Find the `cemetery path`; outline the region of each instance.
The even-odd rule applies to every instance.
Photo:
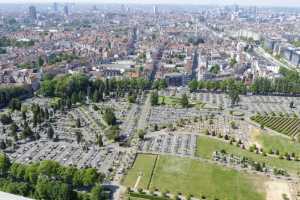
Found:
[[[138,122],[137,129],[140,130],[138,129],[142,130],[146,128],[147,124],[147,118],[150,112],[151,108],[151,106],[150,95],[147,95],[147,98],[142,108],[141,115]]]
[[[134,189],[138,189],[137,188],[141,179],[141,175],[139,175],[134,186]]]

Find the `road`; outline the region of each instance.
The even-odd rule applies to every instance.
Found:
[[[296,68],[296,67],[289,64],[284,63],[279,61],[272,56],[263,49],[260,47],[254,49],[256,53],[262,56],[270,62],[275,65],[279,66],[283,66],[287,68],[299,71],[300,70]]]

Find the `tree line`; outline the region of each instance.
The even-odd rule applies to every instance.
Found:
[[[109,195],[104,191],[101,185],[105,176],[100,173],[94,168],[79,169],[72,167],[63,166],[54,161],[43,161],[39,163],[29,164],[12,163],[6,154],[2,153],[0,155],[0,190],[11,193],[36,199],[51,200],[57,199],[62,200],[102,200],[109,199]]]
[[[219,81],[198,81],[194,80],[189,83],[189,88],[192,93],[197,90],[201,90],[205,89],[209,91],[218,91],[227,92],[230,87],[234,84],[237,90],[239,90],[241,95],[247,93],[245,92],[250,92],[254,94],[292,94],[292,95],[296,94],[300,94],[300,76],[298,72],[281,67],[279,71],[280,71],[281,77],[273,79],[266,78],[262,77],[255,79],[251,85],[247,85],[241,81],[230,79]]]
[[[29,47],[34,45],[36,43],[32,40],[26,41],[17,41],[16,39],[12,39],[5,37],[1,37],[0,40],[0,47],[11,47],[9,46],[16,47]]]
[[[125,79],[107,79],[103,80],[99,79],[95,80],[90,80],[86,75],[82,74],[76,74],[72,75],[58,76],[57,77],[45,79],[41,84],[40,92],[43,96],[50,97],[60,97],[67,101],[71,101],[72,104],[84,101],[86,97],[96,102],[103,101],[105,97],[123,97],[127,93],[130,95],[136,94],[140,92],[151,88],[151,83],[149,80],[141,78]]]
[[[220,91],[225,92],[233,85],[235,85],[238,90],[242,93],[246,93],[247,89],[245,84],[241,81],[236,80],[232,79],[226,79],[228,80],[218,81],[203,81],[205,80],[200,81],[192,80],[188,85],[191,92],[193,92],[197,90],[201,90],[205,89],[211,91]]]
[[[0,108],[9,105],[9,103],[15,98],[22,99],[33,96],[33,92],[30,86],[28,85],[24,85],[22,86],[4,86],[0,87]]]

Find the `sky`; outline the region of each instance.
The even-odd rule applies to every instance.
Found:
[[[0,3],[52,3],[55,1],[59,3],[68,3],[72,2],[79,3],[118,3],[125,4],[130,3],[139,4],[143,3],[144,4],[212,4],[216,5],[216,4],[220,5],[229,4],[250,5],[265,6],[289,6],[287,7],[296,6],[300,6],[300,0],[0,0]]]

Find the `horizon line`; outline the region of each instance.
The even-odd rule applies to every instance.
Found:
[[[2,4],[12,5],[16,4],[23,5],[43,5],[56,3],[61,4],[75,4],[98,5],[178,5],[187,6],[192,5],[211,6],[236,6],[247,7],[251,6],[262,7],[268,7],[273,8],[271,7],[291,8],[300,8],[300,4],[298,5],[277,5],[263,4],[259,5],[255,4],[248,4],[228,3],[221,3],[217,4],[211,3],[187,3],[189,4],[179,2],[175,3],[149,3],[145,2],[147,3],[141,2],[143,3],[136,3],[130,2],[126,3],[114,2],[116,3],[94,2],[81,2],[83,1],[77,2],[58,2],[55,1],[51,2],[31,2],[26,3],[10,2],[0,2],[0,6]]]

